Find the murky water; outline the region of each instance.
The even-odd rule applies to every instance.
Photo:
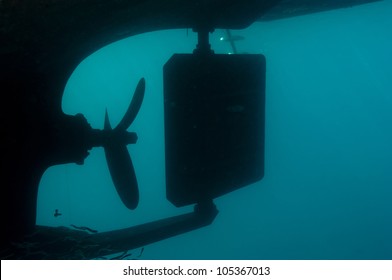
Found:
[[[245,30],[233,30],[231,34],[245,37],[236,43],[237,52],[265,54],[267,60],[265,176],[262,181],[219,198],[215,202],[220,212],[211,226],[157,243],[146,246],[141,258],[148,259],[392,259],[392,253],[392,144],[392,16],[391,0],[377,3],[271,22],[257,22]],[[102,149],[94,149],[83,165],[63,165],[50,168],[43,177],[40,186],[37,223],[41,225],[60,226],[79,225],[104,231],[122,228],[191,211],[192,207],[176,208],[165,199],[165,187],[162,67],[173,53],[191,53],[196,45],[196,36],[189,30],[166,30],[131,37],[106,47],[86,58],[75,71],[68,83],[63,97],[63,111],[68,114],[82,113],[94,128],[103,128],[104,116],[106,107],[113,127],[119,122],[126,110],[138,81],[143,76],[146,80],[146,96],[140,112],[129,130],[137,132],[139,137],[138,143],[129,147],[138,178],[140,190],[140,206],[131,212],[121,203],[111,180]],[[216,30],[209,39],[216,54],[232,52],[230,45],[219,38],[225,35],[224,30]],[[55,209],[59,210],[62,216],[53,216]]]

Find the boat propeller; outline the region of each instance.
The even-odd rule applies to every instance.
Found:
[[[145,87],[145,79],[141,78],[136,88],[131,102],[123,118],[115,128],[111,126],[107,110],[105,114],[104,130],[94,129],[91,130],[90,139],[90,147],[103,147],[105,154],[109,170],[115,187],[122,201],[126,207],[133,210],[137,207],[139,200],[139,196],[138,185],[135,172],[130,155],[127,148],[127,144],[135,144],[137,140],[137,134],[134,132],[128,132],[127,129],[134,121],[140,109],[144,97]]]

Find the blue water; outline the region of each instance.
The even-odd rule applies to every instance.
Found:
[[[237,41],[238,52],[263,53],[267,59],[265,176],[262,181],[219,198],[215,202],[220,212],[212,225],[183,235],[145,246],[141,259],[392,259],[392,17],[392,4],[390,0],[377,3],[271,22],[254,24],[245,30],[232,30],[233,35],[245,36],[245,40]],[[84,60],[74,72],[66,87],[62,104],[64,112],[71,115],[82,113],[94,128],[103,128],[105,107],[108,111],[113,127],[123,117],[139,78],[146,77],[146,96],[140,112],[129,130],[138,132],[139,142],[129,147],[138,178],[140,190],[140,203],[137,210],[131,212],[120,201],[110,177],[102,148],[95,148],[82,166],[71,164],[52,167],[43,175],[39,192],[37,224],[58,226],[81,225],[104,231],[122,228],[191,211],[193,206],[176,208],[165,199],[165,191],[162,67],[173,53],[191,53],[196,43],[196,35],[183,29],[162,31],[138,35],[107,46]],[[225,34],[223,30],[216,30],[211,36],[211,44],[216,53],[229,53],[230,45],[218,39]],[[59,209],[63,215],[57,218],[53,216],[54,209]]]

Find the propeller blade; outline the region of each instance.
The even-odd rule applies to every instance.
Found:
[[[105,114],[104,129],[105,130],[110,130],[112,129],[110,123],[108,115],[108,112],[106,108]]]
[[[126,145],[111,145],[109,144],[104,147],[105,154],[109,169],[113,182],[120,197],[122,201],[126,207],[132,210],[136,208],[138,204],[139,200],[139,194],[137,181],[135,171],[128,151]]]
[[[145,79],[141,78],[136,88],[131,102],[124,116],[120,122],[115,129],[118,130],[126,130],[132,123],[136,117],[139,111],[144,97],[145,87]]]

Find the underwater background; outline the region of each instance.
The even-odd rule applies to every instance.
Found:
[[[243,40],[236,42],[238,53],[265,54],[267,62],[266,85],[265,177],[260,181],[214,200],[220,213],[211,226],[146,246],[140,259],[392,259],[392,0],[270,22],[257,22],[243,30],[232,30],[233,35],[244,36]],[[75,70],[65,89],[62,106],[65,113],[72,115],[82,113],[94,128],[103,128],[106,107],[113,127],[120,121],[128,106],[137,83],[142,76],[146,79],[146,95],[141,110],[129,130],[137,132],[139,139],[137,144],[128,146],[135,167],[140,189],[140,204],[136,210],[130,211],[121,202],[112,183],[102,148],[94,148],[83,165],[68,164],[49,168],[41,179],[38,201],[37,224],[53,226],[86,226],[101,231],[119,229],[192,211],[194,206],[177,208],[166,200],[165,187],[163,106],[163,66],[173,53],[191,53],[195,47],[197,39],[193,31],[181,29],[140,34],[112,44],[87,57]],[[219,39],[226,34],[224,30],[217,30],[209,36],[214,53],[230,53],[230,44]],[[58,217],[53,216],[55,208],[63,214]]]

